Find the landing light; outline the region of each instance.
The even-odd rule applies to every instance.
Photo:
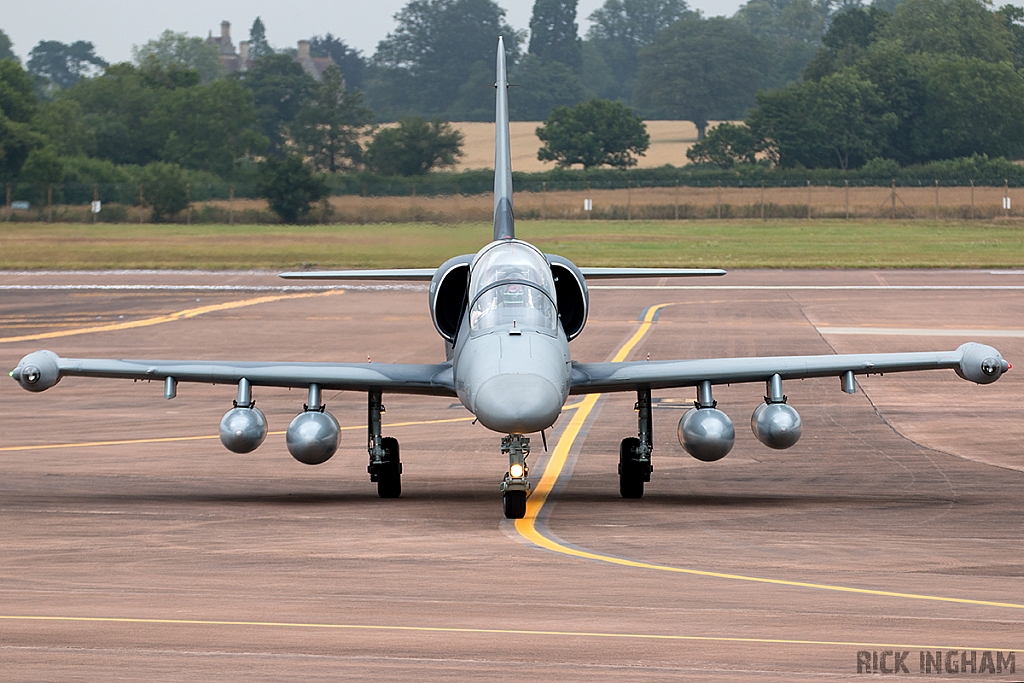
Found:
[[[525,469],[523,465],[519,464],[512,464],[509,469],[510,476],[514,479],[522,478],[525,473]]]

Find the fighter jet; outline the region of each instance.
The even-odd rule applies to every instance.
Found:
[[[950,352],[732,358],[582,364],[571,359],[569,342],[582,333],[589,313],[588,279],[615,278],[712,276],[725,274],[723,270],[618,268],[580,268],[565,258],[544,252],[515,236],[504,42],[499,38],[496,69],[496,134],[493,239],[477,253],[454,257],[435,269],[410,269],[283,273],[287,279],[429,281],[429,307],[435,328],[445,342],[446,360],[433,364],[231,362],[227,361],[71,359],[45,350],[27,354],[10,374],[25,390],[46,391],[67,376],[163,381],[165,398],[174,398],[179,381],[237,385],[237,398],[220,423],[220,440],[231,452],[248,453],[260,446],[268,432],[267,421],[253,399],[253,387],[293,387],[307,390],[307,400],[286,431],[286,445],[293,458],[312,466],[329,460],[338,448],[339,424],[322,403],[322,391],[362,391],[368,395],[368,472],[382,499],[400,496],[402,468],[398,440],[381,435],[382,394],[397,393],[455,397],[487,428],[501,434],[500,451],[508,457],[508,467],[500,486],[506,518],[523,518],[531,488],[527,463],[531,435],[551,428],[571,395],[601,392],[637,392],[638,434],[621,440],[619,452],[619,490],[624,498],[641,498],[652,471],[652,391],[685,387],[696,387],[694,406],[680,420],[677,432],[682,447],[697,460],[716,461],[730,452],[735,440],[734,425],[713,399],[713,388],[720,384],[765,383],[767,394],[750,419],[754,437],[772,449],[794,446],[802,432],[801,418],[783,393],[783,381],[828,376],[839,378],[844,392],[855,393],[855,375],[949,368],[963,379],[984,385],[995,381],[1011,367],[994,347],[969,342]]]

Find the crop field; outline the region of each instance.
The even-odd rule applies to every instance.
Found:
[[[721,220],[695,221],[518,220],[516,234],[550,253],[560,254],[586,266],[646,266],[758,268],[1024,268],[1024,222],[1015,219],[994,221],[745,219]],[[487,222],[342,224],[297,226],[267,225],[93,224],[25,223],[0,223],[0,269],[258,269],[412,267],[436,266],[453,255],[475,252],[490,239],[491,226]]]

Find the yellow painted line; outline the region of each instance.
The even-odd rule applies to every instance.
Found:
[[[634,560],[608,555],[566,545],[538,530],[536,523],[549,496],[562,473],[572,446],[598,400],[599,394],[589,394],[583,401],[553,450],[537,488],[527,501],[526,517],[515,522],[515,528],[522,537],[540,547],[563,555],[627,567],[730,580],[863,595],[1024,610],[1024,604],[860,588],[810,582],[768,578],[671,566]],[[637,331],[615,355],[612,362],[622,362],[651,328],[655,313],[667,303],[649,309]]]
[[[57,444],[32,445],[0,447],[0,452],[11,452],[108,446],[149,444],[219,439],[219,435],[198,435],[200,436],[162,437],[142,439],[99,441]],[[390,428],[437,424],[467,422],[475,420],[473,416],[466,417],[390,423],[382,426],[386,428]],[[366,429],[365,425],[341,426],[340,431],[348,431]],[[564,406],[563,410],[572,410],[581,406],[580,402]],[[268,432],[268,435],[285,435],[285,430]]]
[[[358,624],[350,624],[259,621],[168,619],[117,617],[89,617],[26,615],[0,615],[0,620],[13,621],[70,622],[130,624],[203,626],[264,627],[276,628],[366,631],[418,632],[423,633],[540,636],[646,640],[773,644],[913,649],[920,650],[1015,650],[1013,647],[976,646],[845,641],[742,637],[584,631],[515,629]]]
[[[345,292],[342,290],[331,290],[320,292],[310,292],[265,296],[187,309],[169,314],[138,320],[27,335],[0,338],[0,343],[6,343],[42,340],[94,333],[132,329],[192,318],[209,313],[273,302],[281,300],[340,294]]]

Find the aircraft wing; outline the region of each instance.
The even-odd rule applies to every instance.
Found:
[[[581,267],[579,269],[586,279],[648,278],[675,277],[691,277],[720,276],[725,275],[727,271],[720,269],[659,268],[629,268],[617,267],[613,268],[599,267]]]
[[[73,376],[162,381],[169,377],[179,382],[195,382],[213,384],[236,384],[244,378],[254,386],[292,387],[305,389],[311,384],[318,384],[324,390],[380,391],[394,393],[456,396],[451,364],[326,363],[141,360],[73,359],[60,357],[49,351],[37,351],[24,358],[10,375],[29,391],[42,391],[56,384],[62,377]]]
[[[305,271],[281,273],[279,277],[287,279],[328,280],[381,280],[404,281],[430,281],[436,272],[437,268],[410,268],[408,269],[378,269],[327,271]]]
[[[767,381],[777,374],[784,380],[834,376],[841,378],[848,373],[864,375],[937,369],[953,369],[961,377],[980,384],[987,384],[999,378],[1010,366],[993,347],[975,343],[967,343],[953,351],[941,352],[728,358],[693,360],[573,363],[570,394],[578,394],[636,390],[642,388],[660,389],[695,386],[709,380],[713,385]]]

